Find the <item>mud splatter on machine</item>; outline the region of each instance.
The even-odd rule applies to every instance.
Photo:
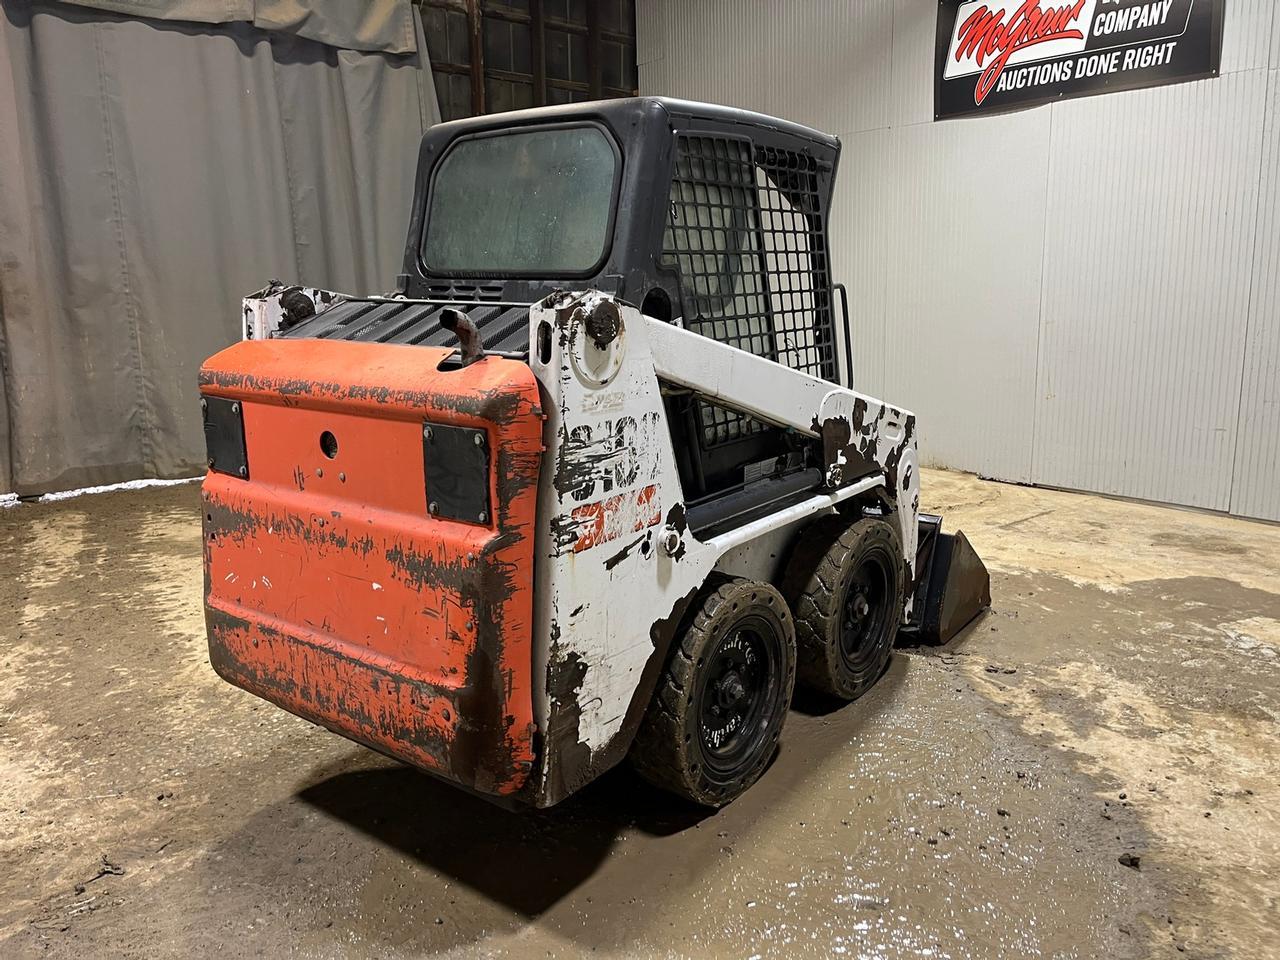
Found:
[[[758,779],[775,751],[796,679],[845,700],[858,697],[881,676],[900,631],[943,642],[989,603],[987,572],[961,535],[942,535],[938,517],[921,517],[914,415],[854,390],[844,289],[832,284],[827,220],[839,152],[837,139],[788,122],[726,108],[649,97],[516,112],[437,125],[423,139],[403,272],[392,295],[361,297],[275,283],[245,301],[245,340],[208,359],[200,374],[209,468],[204,487],[205,599],[212,664],[225,679],[327,728],[500,802],[551,806],[629,755],[644,777],[702,804],[723,805]]]

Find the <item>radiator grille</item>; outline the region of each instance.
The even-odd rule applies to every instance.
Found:
[[[529,309],[526,305],[465,302],[445,303],[416,301],[351,299],[339,303],[279,335],[289,339],[309,338],[436,346],[457,346],[457,336],[441,326],[440,320],[442,308],[451,306],[466,313],[478,328],[485,350],[527,354],[529,339]]]

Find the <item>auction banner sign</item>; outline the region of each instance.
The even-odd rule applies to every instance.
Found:
[[[1219,73],[1225,0],[940,0],[937,30],[935,118],[998,112],[1064,99],[1212,77]]]

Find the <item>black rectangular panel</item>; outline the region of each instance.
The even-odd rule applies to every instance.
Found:
[[[424,425],[423,442],[428,511],[432,516],[472,523],[489,524],[491,517],[489,494],[489,452],[485,430],[428,423]]]
[[[248,469],[241,404],[237,401],[216,396],[203,396],[201,400],[207,455],[207,463],[210,469],[247,479]]]

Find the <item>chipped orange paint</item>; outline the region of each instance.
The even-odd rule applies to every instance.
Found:
[[[212,664],[229,681],[332,730],[481,792],[510,796],[523,786],[535,759],[532,684],[533,547],[542,423],[536,382],[527,364],[490,356],[464,369],[437,369],[451,351],[441,348],[311,340],[240,342],[209,359],[201,371],[201,392],[241,401],[250,479],[210,472],[204,482],[205,602]],[[437,519],[427,513],[422,433],[426,421],[485,429],[489,437],[491,521],[483,525]],[[320,435],[327,430],[338,440],[334,458],[321,450]]]
[[[573,547],[573,553],[585,551],[599,544],[611,541],[629,533],[639,532],[660,522],[662,517],[656,484],[650,485],[637,491],[615,495],[598,502],[575,507],[571,517],[580,530]]]

